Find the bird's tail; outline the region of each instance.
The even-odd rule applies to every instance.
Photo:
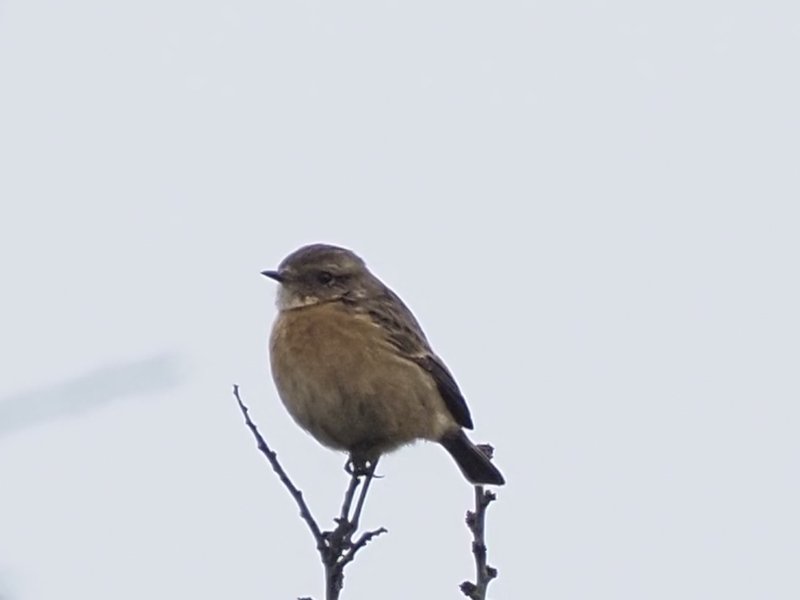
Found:
[[[503,485],[505,481],[503,476],[486,455],[468,439],[462,429],[456,433],[449,435],[439,441],[455,460],[465,477],[473,484],[482,484]]]

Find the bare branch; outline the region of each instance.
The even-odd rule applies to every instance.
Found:
[[[466,518],[466,523],[473,536],[472,548],[476,569],[476,582],[465,581],[460,586],[461,592],[471,600],[486,600],[488,586],[492,579],[497,578],[498,570],[487,564],[487,548],[485,540],[485,524],[486,510],[490,503],[497,499],[493,492],[484,490],[483,486],[476,485],[474,489],[475,511],[467,511]],[[491,447],[479,446],[490,459],[492,451]]]
[[[345,494],[340,514],[340,519],[347,520],[349,516],[353,499],[355,495],[355,492],[360,482],[359,478],[351,475],[351,479]]]
[[[296,487],[278,461],[276,453],[270,448],[249,416],[248,409],[240,398],[238,385],[233,385],[233,392],[246,423],[257,442],[258,448],[267,459],[299,507],[301,516],[308,526],[315,540],[324,567],[326,584],[326,600],[338,600],[343,584],[345,566],[353,561],[356,553],[375,537],[388,531],[383,527],[363,533],[354,544],[352,538],[358,528],[361,515],[371,481],[375,476],[377,459],[364,464],[359,464],[357,468],[348,468],[353,462],[351,457],[345,470],[350,474],[350,480],[346,489],[339,517],[335,519],[336,526],[333,530],[322,531],[313,517],[303,497],[302,491]],[[360,484],[362,487],[352,515],[353,500]]]
[[[234,384],[233,392],[246,423],[256,440],[258,448],[267,459],[299,507],[301,516],[308,526],[316,542],[318,550],[322,552],[325,547],[325,538],[303,497],[302,492],[293,483],[277,459],[277,455],[268,445],[249,416],[249,410],[240,398],[238,385]]]
[[[356,553],[375,537],[388,532],[385,528],[381,527],[379,528],[362,534],[357,541],[353,543],[349,551],[342,556],[342,560],[340,562],[342,568],[347,564],[353,560]]]

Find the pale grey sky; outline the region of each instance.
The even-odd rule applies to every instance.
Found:
[[[800,597],[800,439],[800,284],[798,280],[800,213],[800,8],[794,2],[336,2],[133,2],[6,0],[0,3],[0,365],[0,590],[12,600],[104,600],[322,597],[320,569],[312,542],[290,499],[255,449],[229,391],[234,382],[321,520],[336,514],[344,484],[343,457],[323,449],[293,424],[277,399],[266,365],[266,335],[274,314],[274,285],[258,275],[303,243],[325,241],[352,247],[409,304],[465,392],[476,424],[474,440],[492,442],[507,480],[489,520],[490,561],[500,569],[493,598],[642,600],[788,600]],[[364,525],[389,528],[347,572],[346,599],[460,598],[456,585],[473,574],[464,514],[472,493],[441,448],[421,444],[386,458],[367,507]],[[70,403],[79,381],[122,372],[92,409],[31,422],[31,408]],[[153,379],[128,381],[123,374],[150,363]]]

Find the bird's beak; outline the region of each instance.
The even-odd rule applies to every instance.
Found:
[[[261,274],[278,282],[281,283],[286,279],[277,271],[273,270],[266,270],[261,272]]]

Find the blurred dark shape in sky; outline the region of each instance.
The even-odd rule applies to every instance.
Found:
[[[176,355],[163,354],[146,359],[102,367],[72,379],[45,387],[14,394],[0,398],[0,438],[11,433],[68,416],[76,416],[125,398],[160,392],[178,386],[183,378]]]

